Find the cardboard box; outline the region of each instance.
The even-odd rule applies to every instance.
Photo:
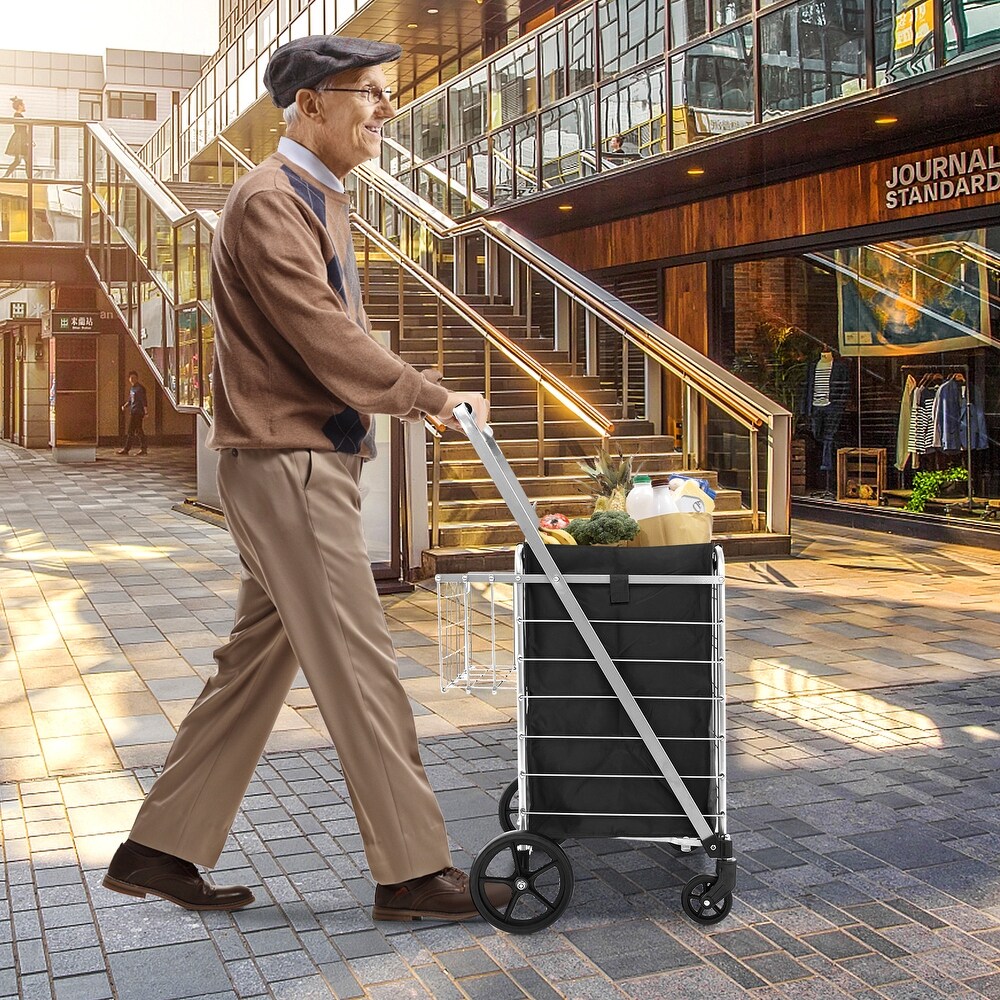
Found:
[[[641,547],[710,543],[712,536],[712,514],[708,512],[686,512],[682,513],[665,514],[638,520],[639,534],[627,544],[631,547]]]

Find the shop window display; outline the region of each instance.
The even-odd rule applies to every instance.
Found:
[[[723,273],[724,307],[720,333],[713,350],[716,358],[795,414],[792,495],[858,504],[876,504],[934,514],[991,519],[1000,518],[1000,228],[984,228],[727,265]]]

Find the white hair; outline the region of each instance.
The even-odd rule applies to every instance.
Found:
[[[292,103],[283,109],[282,113],[286,126],[292,126],[298,123],[299,119],[299,112],[296,104]]]

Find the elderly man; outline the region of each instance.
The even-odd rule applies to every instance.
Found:
[[[343,179],[356,165],[379,154],[382,123],[394,113],[382,64],[400,57],[398,46],[333,36],[311,36],[277,48],[265,73],[265,84],[289,126],[275,153],[233,186],[212,249],[212,280],[215,317],[214,421],[209,444],[219,451],[218,485],[230,530],[241,555],[242,573],[233,632],[215,656],[219,667],[181,725],[164,767],[107,872],[105,887],[135,896],[156,895],[190,909],[236,909],[254,901],[248,887],[212,885],[194,866],[214,867],[296,671],[301,666],[336,746],[376,886],[374,916],[380,920],[475,917],[467,876],[452,867],[444,821],[420,760],[411,710],[397,675],[394,651],[376,591],[363,536],[358,485],[363,461],[374,453],[371,414],[384,413],[417,419],[427,413],[454,427],[453,408],[468,402],[483,427],[489,410],[481,394],[450,392],[439,384],[437,373],[422,374],[374,341],[363,309]]]

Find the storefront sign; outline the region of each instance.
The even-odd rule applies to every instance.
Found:
[[[52,312],[52,330],[53,334],[69,333],[94,334],[99,332],[99,321],[102,315],[97,312]]]
[[[890,210],[924,204],[948,201],[962,197],[1000,191],[1000,145],[989,144],[958,152],[908,161],[892,166],[890,174],[885,183],[885,207]]]
[[[15,301],[10,303],[10,319],[23,319],[27,317],[27,303],[25,302]]]

